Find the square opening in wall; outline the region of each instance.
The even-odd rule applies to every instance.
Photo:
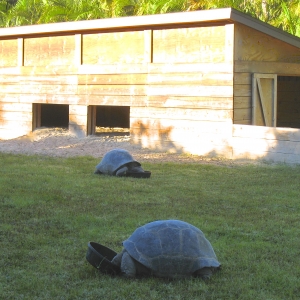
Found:
[[[59,104],[33,104],[33,130],[37,128],[41,127],[56,128],[54,127],[63,128],[68,128],[69,126],[69,105]]]
[[[300,128],[300,77],[294,76],[278,76],[277,79],[277,127],[283,127]]]
[[[112,106],[99,105],[95,106],[89,106],[90,121],[91,127],[90,134],[94,134],[125,135],[129,135],[130,129],[130,106]]]

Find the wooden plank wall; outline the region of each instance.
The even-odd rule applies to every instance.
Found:
[[[253,29],[241,24],[235,24],[234,59],[234,111],[233,120],[234,124],[243,124],[250,125],[252,118],[251,114],[252,106],[252,74],[257,73],[299,76],[300,72],[299,64],[300,62],[300,49],[285,43]]]
[[[234,123],[233,128],[232,146],[233,148],[233,159],[250,159],[270,161],[292,164],[300,164],[300,129],[292,128],[278,128],[262,126],[240,125]]]
[[[34,67],[45,66],[66,66],[75,64],[74,63],[75,41],[74,34],[69,36],[56,36],[33,38],[28,38],[24,39],[24,48],[23,52],[24,60],[24,66],[30,66]]]
[[[4,67],[15,66],[18,64],[18,39],[14,39],[12,40],[1,40],[0,43],[0,58],[1,56],[0,63],[0,67]]]
[[[233,83],[232,68],[232,45],[233,25],[219,26],[195,28],[160,29],[152,31],[152,54],[149,58],[152,63],[148,65],[147,103],[147,109],[140,107],[134,107],[131,111],[131,127],[134,142],[140,142],[145,146],[177,152],[186,152],[197,154],[214,155],[218,153],[224,156],[231,155],[231,148],[224,141],[231,134],[232,114],[232,87]]]
[[[277,105],[278,122],[277,127],[255,126],[251,126],[252,120],[252,73],[275,74],[279,76],[293,76],[292,78],[299,78],[300,74],[300,49],[289,45],[241,24],[235,24],[234,83],[234,107],[232,139],[232,159],[256,159],[294,164],[300,164],[300,133],[299,124],[293,123],[297,128],[279,128],[288,124],[283,122],[291,119],[299,121],[299,115],[295,115],[299,108],[299,81],[296,80],[288,82],[278,81],[277,85],[278,87],[277,94],[278,100]],[[290,110],[292,105],[295,111]]]
[[[10,138],[26,134],[32,130],[32,103],[42,103],[69,104],[70,129],[78,130],[85,134],[88,129],[88,114],[90,105],[130,106],[130,126],[132,141],[148,147],[199,154],[219,153],[223,156],[231,155],[231,149],[226,140],[231,136],[233,81],[233,39],[234,25],[179,28],[160,28],[153,30],[141,30],[137,29],[132,31],[88,33],[62,36],[32,37],[0,41],[0,138]]]
[[[131,125],[134,141],[142,141],[144,146],[162,149],[166,148],[170,151],[179,151],[190,152],[199,151],[208,152],[216,148],[224,148],[223,141],[230,133],[230,129],[232,117],[232,75],[228,69],[228,65],[224,65],[218,64],[219,75],[212,71],[216,66],[212,64],[200,64],[192,65],[188,64],[181,64],[180,67],[175,65],[166,66],[158,64],[152,64],[149,68],[148,78],[147,97],[146,109],[143,107],[133,107],[131,110]]]
[[[0,41],[0,139],[13,138],[29,133],[37,122],[32,113],[37,110],[39,103],[69,104],[69,129],[84,135],[91,131],[90,114],[96,111],[90,108],[95,105],[130,106],[130,128],[132,142],[149,148],[202,155],[221,156],[232,158],[262,158],[285,162],[299,162],[300,152],[299,129],[273,128],[251,125],[251,81],[252,73],[277,74],[283,76],[299,76],[299,49],[282,43],[272,38],[240,24],[229,24],[192,28],[159,28],[143,30],[137,29],[131,31],[87,33],[59,36],[15,38]],[[294,94],[290,97],[298,97],[298,89],[288,88]],[[279,87],[279,95],[287,93],[283,87]]]

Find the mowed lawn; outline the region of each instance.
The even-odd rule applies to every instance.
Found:
[[[153,173],[150,179],[119,178],[93,174],[95,166],[99,161],[93,157],[61,158],[0,154],[1,171],[0,180],[0,299],[217,299],[300,299],[300,166],[263,164],[259,165],[179,163],[142,163],[143,167]],[[117,251],[122,250],[122,243],[137,227],[157,219],[179,219],[190,223],[201,229],[211,243],[222,266],[221,272],[216,273],[207,283],[198,278],[171,280],[156,278],[129,279],[101,274],[85,260],[88,242],[93,241],[103,244]]]

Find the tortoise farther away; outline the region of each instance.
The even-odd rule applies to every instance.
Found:
[[[103,158],[100,163],[96,167],[95,174],[102,174],[116,176],[127,176],[143,178],[150,178],[151,172],[143,170],[140,163],[133,159],[131,155],[127,150],[121,149],[113,149],[105,154]]]
[[[208,280],[214,271],[220,268],[220,264],[210,243],[205,237],[202,231],[196,227],[188,223],[177,220],[162,220],[152,222],[136,229],[130,237],[123,242],[124,250],[112,259],[113,264],[120,267],[123,274],[128,277],[133,277],[137,275],[151,275],[160,277],[177,278],[192,276],[198,276]]]

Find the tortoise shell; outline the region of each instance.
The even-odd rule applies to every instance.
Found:
[[[108,175],[116,175],[117,171],[125,166],[129,166],[129,170],[131,168],[142,166],[139,162],[135,161],[131,155],[127,150],[121,149],[113,149],[105,154],[101,161],[96,167],[96,172],[94,173],[100,173]]]
[[[219,268],[220,264],[217,259],[216,255],[210,243],[205,237],[202,231],[196,227],[188,223],[177,220],[163,220],[152,222],[136,229],[130,237],[123,242],[124,247],[131,257],[143,265],[151,270],[153,275],[163,277],[183,277],[191,275],[196,271],[204,267]]]

